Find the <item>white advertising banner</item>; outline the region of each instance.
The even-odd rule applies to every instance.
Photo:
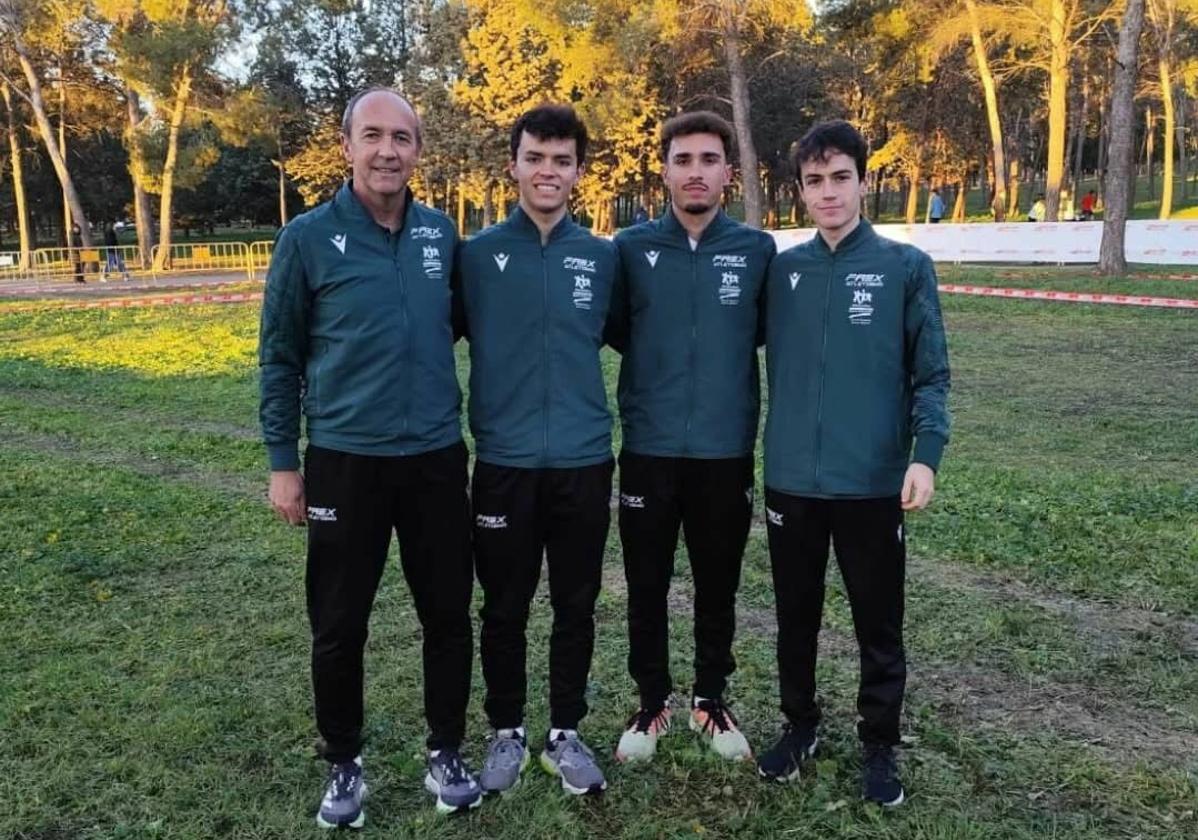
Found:
[[[1014,222],[1009,223],[945,224],[888,224],[874,226],[879,234],[893,240],[913,244],[929,254],[936,262],[1051,263],[1097,263],[1102,233],[1102,222],[1064,222],[1048,223]],[[1198,221],[1138,221],[1127,222],[1125,246],[1126,258],[1131,263],[1198,265]],[[814,235],[814,227],[771,232],[781,250],[806,241]]]

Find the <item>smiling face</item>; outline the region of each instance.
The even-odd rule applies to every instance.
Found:
[[[663,171],[663,179],[669,191],[674,208],[678,211],[694,215],[702,215],[719,204],[723,190],[731,181],[732,167],[727,161],[722,140],[717,134],[697,133],[676,137],[671,140]]]
[[[859,217],[864,186],[858,174],[856,162],[849,155],[830,149],[823,159],[815,158],[801,161],[799,179],[801,195],[808,212],[819,229],[830,234],[848,230],[855,226]]]
[[[403,193],[413,172],[421,151],[418,118],[409,105],[398,96],[387,91],[375,91],[361,98],[353,109],[350,135],[342,135],[342,150],[352,169],[355,191],[370,203],[383,204],[391,197]]]
[[[509,172],[518,185],[521,205],[527,210],[549,216],[564,210],[571,191],[581,174],[581,167],[578,161],[575,138],[538,138],[525,130],[521,135],[514,159],[509,162]]]

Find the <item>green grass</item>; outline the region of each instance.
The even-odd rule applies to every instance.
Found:
[[[943,283],[1052,290],[1056,291],[1130,295],[1190,299],[1198,298],[1198,269],[1192,266],[1144,266],[1135,268],[1123,276],[1111,278],[1098,275],[1093,266],[1060,266],[1052,265],[1006,266],[998,268],[992,266],[943,264],[936,267],[939,279]]]
[[[750,767],[725,766],[701,751],[684,729],[666,739],[651,767],[619,769],[608,758],[635,695],[625,670],[624,595],[617,538],[610,536],[585,730],[609,771],[611,790],[598,800],[566,798],[534,767],[517,793],[460,819],[437,818],[421,788],[419,631],[411,601],[396,570],[385,575],[368,646],[368,760],[372,783],[367,836],[427,838],[658,837],[1033,838],[1189,838],[1198,832],[1198,370],[1198,313],[944,297],[954,371],[954,434],[931,511],[911,517],[907,631],[912,670],[904,725],[909,806],[888,814],[858,803],[853,725],[856,661],[845,594],[832,571],[819,674],[826,715],[823,757],[801,783],[785,788],[761,784]],[[287,838],[319,836],[310,819],[323,778],[314,753],[303,594],[303,532],[275,522],[264,505],[265,465],[256,431],[256,306],[0,313],[0,502],[7,513],[0,559],[0,734],[1,838]],[[766,747],[777,725],[771,586],[763,528],[756,525],[745,557],[732,699],[754,746]],[[542,588],[530,624],[530,730],[546,726],[548,602]],[[671,659],[679,693],[690,675],[689,574],[680,551]],[[477,668],[466,750],[481,760],[485,730]],[[967,282],[1017,283],[1002,270],[970,269]],[[1125,284],[1184,286],[1182,281],[1126,279]],[[1061,270],[1053,288],[1088,280]]]

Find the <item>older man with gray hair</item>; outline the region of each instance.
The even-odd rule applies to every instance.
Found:
[[[332,199],[295,219],[279,233],[267,279],[260,329],[261,422],[270,462],[270,504],[287,523],[308,526],[306,593],[312,636],[312,668],[317,726],[331,771],[316,822],[326,828],[363,826],[363,654],[371,611],[394,530],[399,542],[401,564],[423,632],[424,706],[429,730],[427,788],[436,795],[439,812],[478,806],[482,791],[459,755],[470,685],[473,643],[469,612],[473,579],[467,487],[467,452],[462,437],[450,288],[457,234],[446,215],[415,202],[407,186],[422,149],[420,121],[412,105],[394,89],[374,88],[354,96],[345,111],[341,144],[353,175]],[[301,475],[298,446],[302,413],[308,441]]]

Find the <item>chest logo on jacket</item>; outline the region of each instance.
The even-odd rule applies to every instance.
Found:
[[[427,276],[431,279],[439,279],[441,275],[443,265],[439,248],[435,246],[423,246],[423,268]]]
[[[721,305],[738,305],[740,300],[741,291],[740,278],[738,274],[731,272],[723,272],[721,279],[721,283],[719,289],[719,297]]]
[[[747,268],[747,257],[744,255],[736,255],[718,254],[713,256],[712,266],[716,268]]]
[[[652,269],[655,268],[660,252],[655,250],[653,251],[646,251],[645,256]]]
[[[575,285],[573,292],[573,302],[576,308],[587,310],[591,309],[593,297],[592,283],[591,278],[584,275],[574,275]]]
[[[330,237],[330,242],[337,248],[340,253],[344,255],[346,247],[347,235],[343,233]]]
[[[443,233],[440,228],[427,226],[419,226],[411,229],[410,239],[428,239],[433,240],[443,238]]]
[[[789,276],[789,280],[792,291],[795,290],[801,278],[801,273],[797,272],[792,272]]]
[[[853,290],[853,299],[848,309],[849,322],[856,325],[870,325],[874,309],[872,303],[872,292],[858,288]]]
[[[576,257],[565,257],[563,261],[563,268],[568,271],[582,271],[592,273],[596,273],[595,261]]]
[[[510,255],[502,253],[493,254],[493,257],[501,273],[505,270]]]

